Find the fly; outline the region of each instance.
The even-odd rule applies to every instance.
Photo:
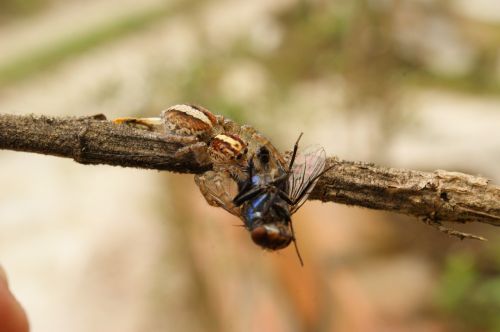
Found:
[[[194,177],[207,200],[211,199],[216,201],[214,205],[222,207],[242,219],[245,227],[250,233],[252,241],[263,248],[274,251],[285,248],[293,241],[299,260],[303,264],[302,259],[298,250],[291,217],[303,204],[311,192],[320,176],[326,172],[325,167],[326,158],[324,148],[317,146],[311,146],[299,152],[298,145],[301,135],[300,135],[288,160],[288,166],[286,161],[269,142],[260,144],[252,156],[248,158],[248,164],[245,171],[246,175],[243,180],[237,180],[237,186],[235,190],[233,179],[220,173],[211,171]]]

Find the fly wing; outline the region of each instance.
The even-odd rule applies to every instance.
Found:
[[[233,200],[237,192],[237,186],[234,180],[225,172],[220,172],[209,171],[195,176],[195,182],[208,203],[213,206],[220,207],[234,215],[240,217],[240,208],[234,205]]]
[[[302,205],[312,191],[319,177],[323,171],[325,166],[326,155],[324,150],[321,146],[313,145],[298,151],[294,162],[290,171],[291,173],[288,182],[288,195],[295,204],[291,208],[291,214],[295,213]]]

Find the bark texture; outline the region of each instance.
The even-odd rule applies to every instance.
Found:
[[[500,187],[489,184],[487,179],[467,174],[439,170],[432,172],[380,167],[369,163],[345,161],[329,156],[327,165],[332,168],[319,181],[309,199],[314,199],[401,213],[418,217],[442,231],[455,236],[481,238],[445,228],[440,222],[444,221],[464,223],[469,222],[480,222],[500,226]],[[210,169],[210,165],[199,165],[193,156],[187,155],[181,158],[175,158],[175,152],[182,146],[178,143],[165,141],[160,134],[123,125],[117,125],[109,121],[102,115],[72,118],[66,117],[60,118],[35,115],[0,115],[0,149],[4,149],[45,154],[69,158],[83,164],[104,164],[118,166],[172,171],[182,173],[200,173]]]

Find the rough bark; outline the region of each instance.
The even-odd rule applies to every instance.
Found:
[[[82,164],[104,164],[116,166],[144,168],[148,169],[165,170],[182,173],[199,173],[209,169],[211,165],[200,165],[187,155],[180,159],[173,156],[180,147],[179,143],[167,142],[157,133],[141,130],[107,121],[104,115],[97,115],[89,117],[51,117],[36,115],[0,115],[0,149],[31,152],[62,157],[71,158]]]
[[[319,181],[309,199],[314,199],[395,212],[415,216],[451,235],[466,237],[481,238],[442,227],[440,221],[457,222],[480,222],[500,226],[500,187],[489,184],[487,179],[467,174],[439,170],[432,172],[380,167],[373,164],[339,160],[334,157],[330,157],[327,165],[332,168]],[[102,115],[74,118],[65,117],[61,118],[33,115],[0,115],[0,149],[5,149],[45,154],[69,158],[83,164],[105,164],[117,166],[162,170],[184,173],[200,173],[210,169],[210,165],[199,165],[192,156],[187,155],[182,158],[176,158],[175,153],[181,146],[177,143],[162,140],[161,134],[116,124],[106,120]]]

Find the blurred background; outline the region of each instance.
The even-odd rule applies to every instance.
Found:
[[[103,113],[109,118],[124,116],[155,116],[166,107],[179,103],[195,103],[238,121],[256,126],[282,150],[291,148],[299,133],[304,131],[303,144],[321,143],[330,155],[389,166],[426,170],[444,169],[482,175],[500,184],[500,11],[496,0],[352,0],[161,1],[157,0],[1,0],[0,5],[0,113],[76,116]],[[194,184],[193,176],[102,166],[82,166],[68,159],[0,150],[0,261],[10,275],[11,285],[28,312],[33,331],[119,332],[152,331],[500,331],[500,229],[483,225],[450,225],[489,238],[489,242],[460,241],[446,236],[414,219],[395,214],[310,201],[293,218],[305,265],[302,269],[292,247],[272,254],[254,246],[239,220],[220,209],[209,207]]]

